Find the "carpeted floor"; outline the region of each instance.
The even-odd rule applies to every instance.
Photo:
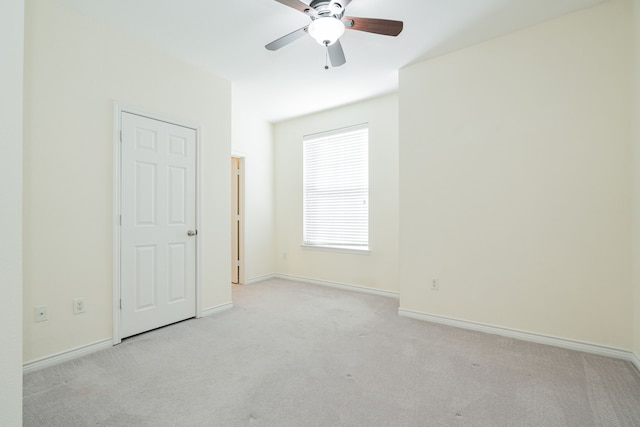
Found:
[[[628,362],[398,317],[397,300],[281,280],[272,280],[251,286],[234,287],[234,309],[206,318],[186,321],[125,340],[122,345],[24,376],[24,426],[33,426],[492,426],[607,426],[640,426],[640,373]]]

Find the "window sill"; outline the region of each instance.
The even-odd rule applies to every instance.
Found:
[[[370,251],[369,247],[364,248],[360,249],[356,249],[351,247],[339,246],[331,246],[315,245],[311,245],[301,244],[301,247],[306,250],[310,250],[321,251],[342,253],[364,255],[369,255]]]

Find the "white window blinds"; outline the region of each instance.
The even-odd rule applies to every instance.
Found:
[[[305,245],[316,246],[325,246],[367,250],[369,245],[368,230],[369,217],[368,158],[368,124],[303,137],[303,160],[304,222],[303,239]]]

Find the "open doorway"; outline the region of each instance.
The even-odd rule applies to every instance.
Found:
[[[231,211],[230,219],[231,239],[231,281],[233,286],[242,283],[243,240],[242,193],[243,184],[242,179],[242,158],[233,156],[231,159]]]

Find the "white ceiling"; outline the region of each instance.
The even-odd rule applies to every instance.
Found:
[[[404,20],[404,31],[397,37],[389,37],[355,31],[347,31],[341,40],[348,61],[344,66],[325,70],[325,49],[307,36],[275,52],[265,50],[264,45],[307,24],[310,19],[298,11],[271,0],[54,0],[85,15],[121,30],[188,62],[201,66],[233,82],[235,101],[250,107],[268,121],[277,121],[322,110],[395,91],[398,86],[398,70],[409,64],[456,50],[584,8],[592,6],[605,0],[354,0],[347,9],[347,16]]]

